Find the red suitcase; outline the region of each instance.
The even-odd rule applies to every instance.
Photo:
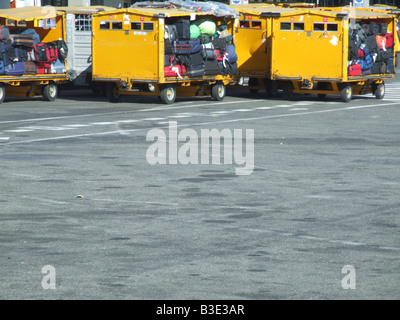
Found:
[[[357,76],[361,75],[362,71],[361,65],[360,64],[357,64],[349,66],[349,70],[348,75],[351,76]]]

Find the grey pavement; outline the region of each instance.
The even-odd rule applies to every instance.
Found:
[[[400,81],[387,81],[387,92],[384,100],[376,100],[372,95],[356,97],[349,103],[343,103],[334,95],[322,101],[313,96],[301,96],[290,102],[281,98],[268,100],[261,91],[254,96],[245,90],[230,90],[222,103],[207,98],[178,98],[174,105],[163,105],[156,97],[123,97],[119,103],[111,103],[86,91],[62,91],[55,103],[43,102],[41,98],[29,99],[8,98],[0,107],[0,299],[36,299],[199,300],[203,299],[220,300],[307,300],[400,299],[400,293],[400,209]],[[154,141],[147,141],[146,136],[155,128],[166,136],[167,155],[169,151],[170,125],[176,122],[178,134],[186,129],[199,135],[204,129],[246,134],[246,130],[254,131],[254,168],[250,175],[236,175],[239,162],[225,163],[221,155],[220,164],[150,164],[146,155]],[[190,146],[202,155],[200,139],[190,145],[185,141],[177,142],[177,151]],[[242,139],[242,156],[251,140]]]

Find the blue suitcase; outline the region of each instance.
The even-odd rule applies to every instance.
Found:
[[[0,74],[4,74],[4,62],[0,60]]]
[[[25,72],[25,66],[23,62],[15,62],[6,66],[5,67],[5,74],[10,75],[23,75]]]

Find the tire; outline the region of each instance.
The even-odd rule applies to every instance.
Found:
[[[120,94],[117,91],[118,89],[115,83],[107,83],[106,92],[107,99],[111,102],[116,103],[118,102],[120,98]]]
[[[176,89],[172,86],[166,86],[168,87],[163,88],[160,94],[160,99],[166,104],[173,104],[176,98]]]
[[[216,83],[218,84],[213,85],[211,89],[211,95],[213,99],[217,101],[221,101],[224,99],[226,91],[225,85],[221,83]]]
[[[3,103],[4,100],[6,95],[6,91],[3,85],[1,83],[0,85],[0,104]]]
[[[374,92],[373,92],[377,100],[378,99],[383,99],[385,95],[385,86],[384,81],[383,83],[377,84],[376,84],[372,87],[374,88]]]
[[[256,78],[250,78],[248,84],[250,86],[258,86],[258,79]],[[258,89],[249,89],[250,93],[252,94],[256,94],[258,91]]]
[[[283,86],[283,96],[284,98],[289,100],[293,100],[294,96],[293,90],[294,88],[292,83],[290,82],[285,82]]]
[[[319,94],[317,95],[320,100],[324,100],[326,98],[326,94]]]
[[[267,79],[265,85],[266,89],[266,93],[267,97],[275,98],[278,94],[278,84],[275,80],[271,80]]]
[[[49,85],[45,85],[42,92],[44,100],[49,101],[55,101],[58,95],[58,88],[56,84],[47,84]]]
[[[343,102],[348,102],[352,100],[353,93],[352,86],[350,85],[344,85],[340,92],[340,95]]]

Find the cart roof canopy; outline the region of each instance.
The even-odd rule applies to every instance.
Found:
[[[104,11],[115,10],[115,8],[114,7],[100,6],[71,6],[67,7],[55,7],[56,11],[61,11],[66,13],[77,14],[92,14]]]
[[[62,12],[58,12],[54,7],[48,6],[43,7],[27,6],[29,7],[14,8],[4,9],[0,9],[0,17],[3,18],[19,21],[32,21],[38,19],[45,19],[54,18],[63,14]]]

